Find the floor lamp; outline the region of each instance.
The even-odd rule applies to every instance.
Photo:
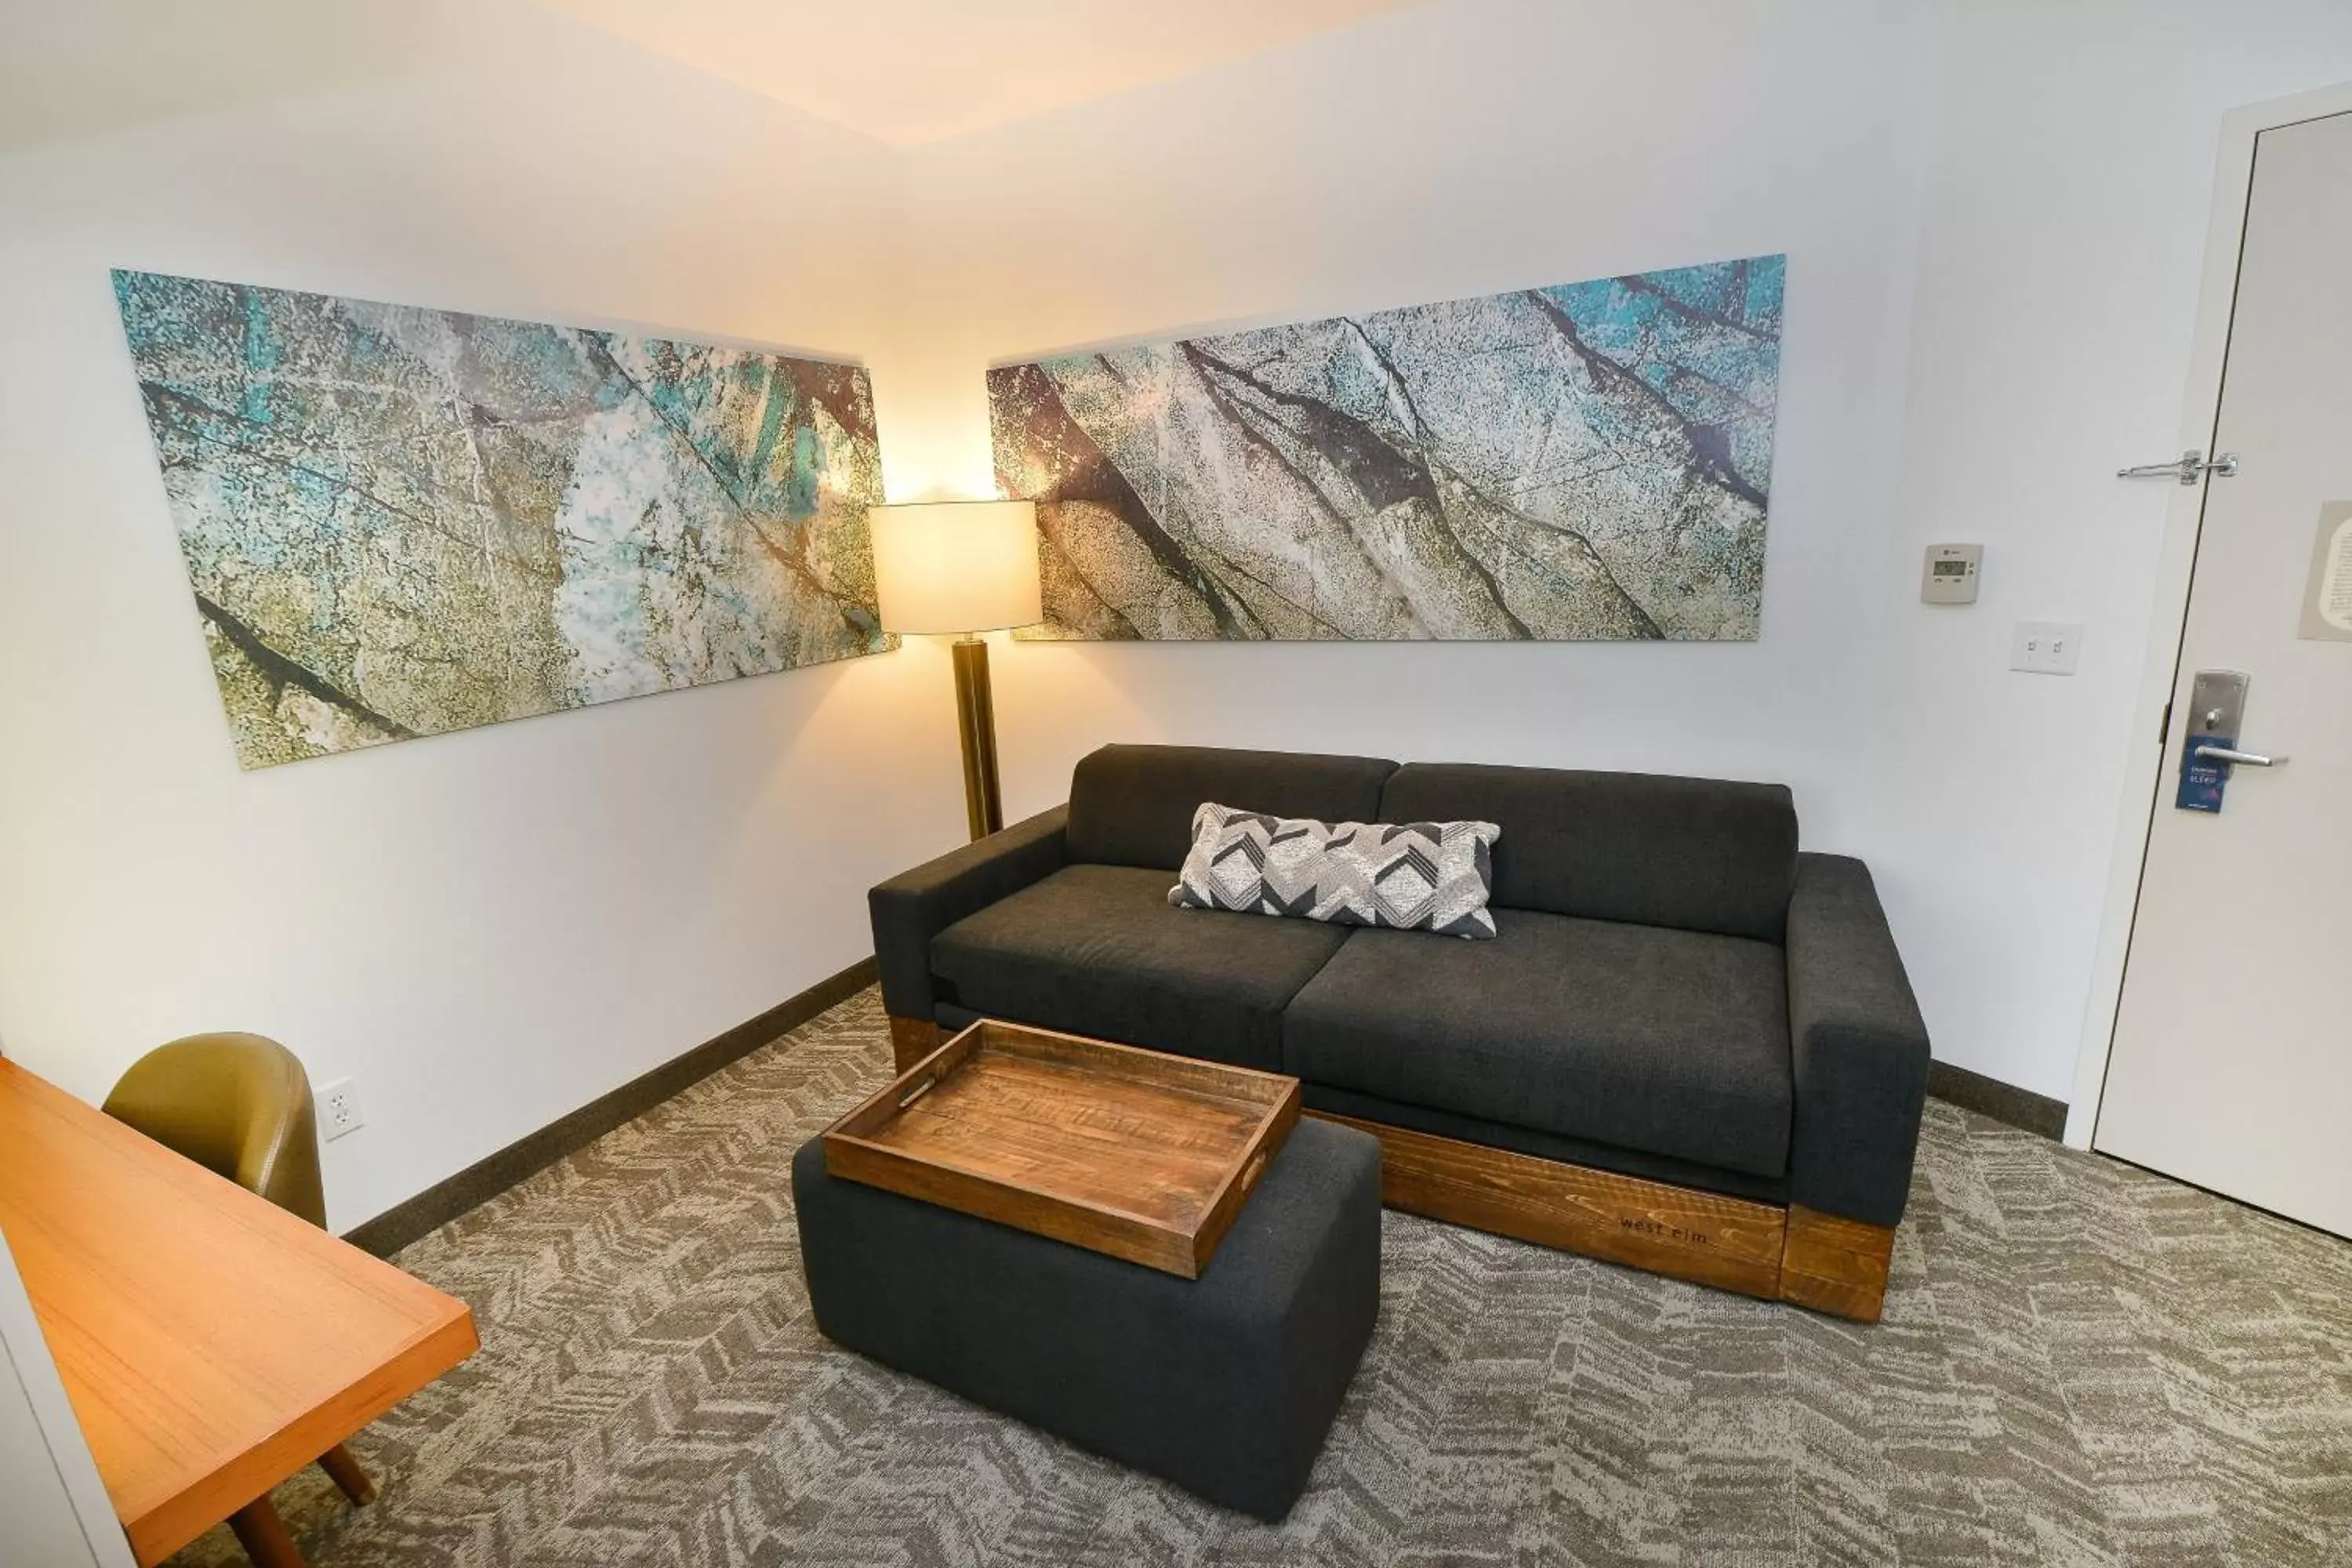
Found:
[[[881,616],[885,630],[904,634],[958,634],[952,646],[969,825],[974,840],[1001,828],[1003,821],[987,648],[979,632],[1034,624],[1042,619],[1034,503],[1026,501],[991,500],[883,505],[868,509]]]

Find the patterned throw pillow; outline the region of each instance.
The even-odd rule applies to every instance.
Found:
[[[1497,931],[1488,906],[1492,886],[1491,849],[1501,831],[1496,824],[1472,821],[1393,825],[1290,820],[1205,802],[1197,808],[1192,824],[1192,843],[1168,899],[1171,905],[1307,918],[1334,923],[1410,929],[1476,939],[1493,938]]]

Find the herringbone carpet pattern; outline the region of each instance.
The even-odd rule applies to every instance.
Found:
[[[2352,1247],[1933,1102],[1885,1322],[1864,1328],[1393,1214],[1387,1216],[1381,1325],[1303,1501],[1280,1529],[1223,1512],[832,1347],[814,1331],[800,1276],[786,1169],[793,1147],[883,1079],[888,1057],[883,1015],[868,992],[408,1249],[404,1265],[473,1303],[486,1342],[478,1357],[353,1441],[384,1487],[378,1504],[351,1511],[314,1470],[276,1494],[317,1568],[367,1564],[699,1564],[1442,1563],[1717,1565],[2104,1563],[2262,1568],[2352,1563]],[[225,1531],[184,1553],[184,1564],[239,1562]]]

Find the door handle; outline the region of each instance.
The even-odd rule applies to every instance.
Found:
[[[2175,806],[2181,810],[2214,815],[2221,810],[2227,784],[2237,766],[2273,768],[2288,759],[2238,749],[2250,677],[2241,671],[2208,669],[2196,672],[2189,692],[2189,716],[2186,723]]]
[[[2192,754],[2200,761],[2230,764],[2269,768],[2285,763],[2289,759],[2284,756],[2265,755],[2212,744],[2199,744]]]

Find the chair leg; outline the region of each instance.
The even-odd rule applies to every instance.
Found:
[[[305,1568],[301,1554],[267,1494],[231,1515],[228,1523],[255,1568]]]
[[[376,1489],[371,1479],[344,1445],[339,1444],[320,1458],[318,1462],[346,1497],[355,1505],[366,1505],[376,1497]]]

